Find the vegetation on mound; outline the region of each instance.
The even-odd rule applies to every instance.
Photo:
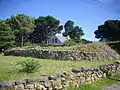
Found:
[[[84,44],[80,44],[73,46],[68,46],[70,47],[66,46],[55,46],[57,47],[52,46],[44,47],[42,45],[42,47],[38,45],[29,46],[25,46],[21,48],[22,47],[17,47],[10,50],[28,50],[32,49],[39,50],[72,50],[79,51],[83,52],[81,51],[90,52],[110,52],[114,50],[112,49],[111,49],[107,43],[97,42],[93,42],[95,43]]]
[[[73,47],[73,50],[83,51],[90,52],[108,52],[112,50],[107,44],[108,43],[96,42],[94,43],[93,43],[82,45],[77,45]]]
[[[61,61],[46,59],[40,59],[34,58],[34,59],[39,61],[39,64],[43,67],[39,67],[41,68],[37,71],[38,72],[32,73],[19,72],[20,66],[18,65],[17,67],[16,64],[17,62],[24,61],[27,59],[33,59],[29,57],[29,58],[22,57],[8,56],[3,56],[1,53],[0,55],[0,81],[13,80],[20,80],[26,78],[37,78],[41,76],[42,75],[50,75],[58,73],[61,73],[65,71],[69,71],[67,72],[71,71],[72,68],[77,67],[75,68],[79,67],[77,68],[82,67],[97,67],[104,64],[108,64],[114,62],[114,60],[112,61],[113,60],[109,61],[105,60],[106,61],[91,61],[93,62],[87,61],[83,61],[85,60],[81,61]]]

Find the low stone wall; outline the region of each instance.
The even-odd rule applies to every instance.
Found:
[[[74,86],[78,86],[82,84],[87,83],[98,80],[102,79],[106,77],[107,73],[112,72],[116,72],[114,71],[120,70],[120,62],[118,61],[111,64],[101,66],[98,68],[73,68],[71,73],[63,72],[65,73],[53,75],[47,76],[41,76],[39,79],[35,80],[30,79],[26,79],[22,81],[5,82],[1,83],[0,84],[0,90],[67,90],[65,89],[71,85]]]
[[[38,58],[49,59],[64,60],[111,60],[115,59],[119,57],[119,54],[118,54],[113,50],[109,52],[87,52],[83,51],[83,52],[76,51],[66,50],[67,51],[60,50],[62,51],[58,50],[39,50],[31,49],[29,50],[8,50],[4,52],[4,55],[8,55],[19,56],[37,57]]]

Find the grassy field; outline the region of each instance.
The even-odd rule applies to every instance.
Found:
[[[3,81],[14,80],[18,80],[26,78],[38,78],[42,75],[48,75],[52,74],[61,73],[65,71],[71,71],[72,68],[77,67],[96,67],[100,65],[106,64],[114,62],[114,60],[112,61],[91,61],[93,62],[87,61],[82,60],[84,61],[61,61],[46,59],[40,59],[34,58],[35,60],[39,60],[39,62],[41,66],[39,70],[40,71],[38,71],[34,73],[29,73],[29,74],[27,73],[19,72],[19,68],[21,68],[15,64],[18,62],[22,61],[32,58],[30,57],[21,57],[9,56],[5,56],[2,54],[0,54],[0,82]]]

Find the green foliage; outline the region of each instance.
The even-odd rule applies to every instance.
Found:
[[[7,25],[7,22],[4,20],[0,20],[0,48],[2,49],[6,49],[12,47],[13,47],[15,42],[14,41],[14,37],[15,39],[13,32],[10,27],[8,23]]]
[[[115,71],[117,72],[112,72],[108,74],[108,78],[112,79],[113,80],[119,81],[120,79],[120,70]]]
[[[65,41],[64,44],[66,46],[72,46],[81,44],[85,44],[92,43],[92,42],[85,39],[77,40],[69,39]]]
[[[30,42],[26,42],[25,41],[24,46],[35,46]]]
[[[82,43],[85,44],[93,43],[94,42],[84,39],[82,39]]]
[[[119,41],[120,39],[120,20],[109,20],[105,21],[103,25],[99,25],[98,28],[99,29],[94,32],[95,33],[95,37],[102,40],[104,38],[108,40],[109,41]]]
[[[19,46],[19,43],[22,47],[24,44],[25,40],[27,37],[28,33],[32,32],[34,28],[34,19],[24,14],[18,14],[15,16],[11,16],[11,18],[6,20],[8,21],[8,23],[11,27],[14,32],[16,39],[15,40],[18,44]]]
[[[40,43],[41,44],[46,44],[47,40],[58,33],[61,33],[61,31],[63,28],[62,24],[61,26],[60,24],[60,21],[55,18],[51,16],[41,16],[36,19],[35,19],[24,14],[17,14],[15,15],[10,16],[12,17],[5,19],[7,20],[0,20],[0,49],[4,47],[10,47],[14,45],[17,46],[21,46],[21,47],[25,45],[29,45],[30,43],[28,42],[32,42],[32,44]],[[78,26],[74,26],[74,22],[72,21],[67,21],[64,26],[65,29],[65,32],[63,34],[66,38],[68,35],[71,39],[76,40],[80,40],[81,36],[84,35],[83,30],[79,27]]]
[[[39,18],[35,19],[35,24],[36,26],[33,32],[32,34],[31,32],[30,39],[33,43],[46,43],[47,40],[50,39],[50,38],[58,33],[60,33],[63,28],[63,26],[58,24],[60,24],[60,21],[51,16],[44,16],[46,17],[40,16]]]
[[[22,69],[21,71],[28,73],[32,73],[37,71],[40,67],[40,65],[38,61],[33,59],[27,59],[27,60],[20,62],[16,63],[19,65],[21,65]]]
[[[64,31],[63,36],[67,37],[68,35],[71,39],[76,40],[80,40],[81,36],[85,35],[84,34],[82,28],[81,28],[78,26],[74,26],[74,22],[69,20],[69,21],[66,22],[64,26],[65,30],[65,33]]]
[[[69,39],[68,41],[67,39],[64,43],[64,45],[69,46],[73,46],[78,44],[82,44],[82,41],[81,40],[77,40]]]

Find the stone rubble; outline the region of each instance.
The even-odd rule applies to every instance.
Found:
[[[38,79],[34,80],[30,79],[26,79],[22,81],[18,81],[6,82],[1,82],[0,85],[0,90],[65,90],[71,85],[78,87],[80,85],[85,83],[89,83],[93,81],[99,80],[105,78],[109,71],[110,72],[114,72],[118,70],[120,70],[120,61],[117,61],[111,64],[103,65],[97,68],[82,68],[84,67],[78,68],[73,68],[71,73],[69,73],[65,72],[61,74],[51,75],[46,75],[42,76]]]

